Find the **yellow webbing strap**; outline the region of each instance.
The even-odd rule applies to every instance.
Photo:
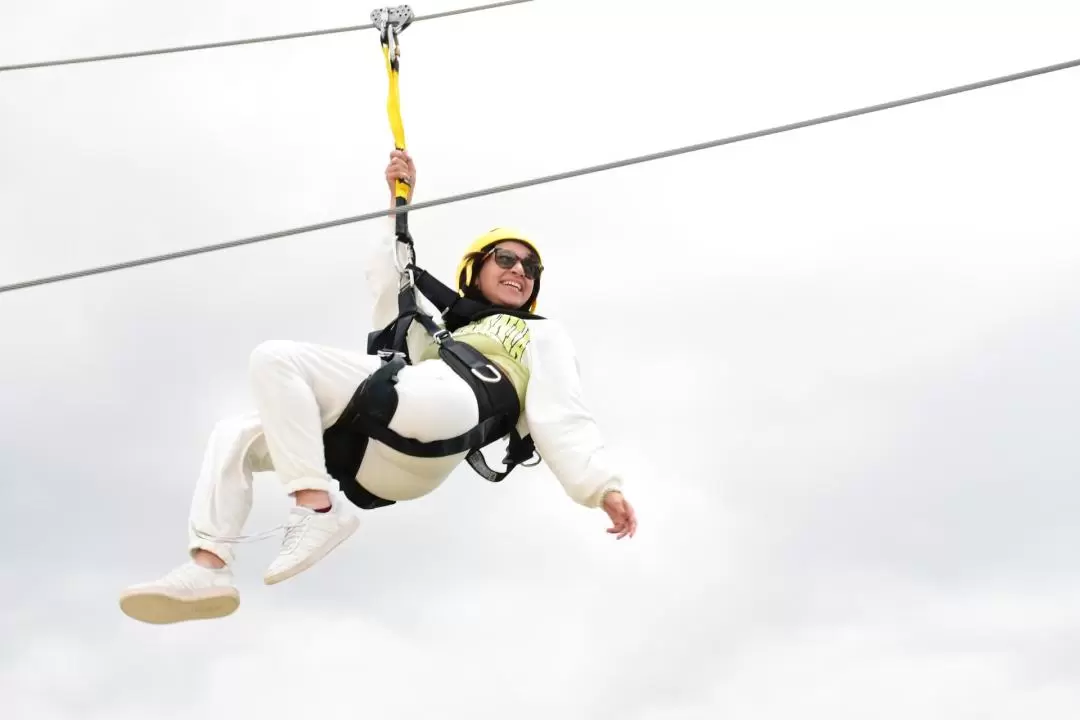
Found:
[[[395,38],[394,54],[392,58],[388,38],[393,31],[388,28],[382,39],[382,48],[389,80],[389,89],[387,101],[387,111],[395,143],[395,148],[399,150],[406,150],[405,134],[400,109],[398,46]],[[395,184],[395,193],[398,205],[403,205],[407,203],[409,186],[406,182],[399,180]]]
[[[396,7],[388,7],[375,10],[371,14],[373,23],[380,31],[380,39],[389,81],[389,88],[386,106],[396,149],[403,152],[406,148],[404,128],[401,117],[399,82],[399,58],[400,54],[399,35],[413,20],[412,11],[408,4]],[[410,255],[412,251],[412,241],[408,229],[406,207],[408,203],[410,191],[410,180],[395,180],[394,194],[395,198],[395,228],[398,241],[409,245]]]

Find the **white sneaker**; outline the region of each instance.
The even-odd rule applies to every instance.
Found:
[[[128,616],[146,623],[163,624],[192,620],[224,617],[234,612],[239,607],[239,593],[233,582],[232,572],[229,568],[215,569],[206,568],[191,561],[177,567],[158,580],[131,586],[121,593],[120,608]]]
[[[320,513],[308,508],[296,506],[291,509],[279,555],[270,565],[264,576],[265,584],[270,585],[288,579],[313,566],[354,533],[359,525],[359,518],[354,514],[341,510],[343,504],[335,499],[330,512]]]

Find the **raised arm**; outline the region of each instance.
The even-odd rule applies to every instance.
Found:
[[[396,265],[405,265],[408,259],[406,249],[396,241],[394,214],[389,214],[384,231],[380,233],[370,248],[365,267],[365,277],[373,297],[372,322],[374,330],[382,329],[395,319],[399,313],[398,298],[401,277]],[[390,207],[395,208],[395,180],[406,179],[410,182],[409,201],[415,188],[416,170],[413,160],[403,151],[393,150],[384,174],[390,191]],[[424,346],[430,339],[421,325],[414,323],[409,332],[408,339],[411,354],[416,356],[416,348]],[[437,319],[438,315],[422,295],[414,288],[413,292],[421,308],[430,313]],[[398,257],[395,263],[395,252]]]

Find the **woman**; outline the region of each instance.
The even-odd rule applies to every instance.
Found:
[[[264,582],[271,585],[294,576],[320,560],[358,529],[357,510],[342,498],[324,460],[323,433],[342,413],[359,385],[382,365],[379,356],[298,342],[272,341],[259,345],[250,357],[250,377],[257,411],[219,422],[210,436],[190,510],[189,560],[156,581],[131,586],[121,594],[120,609],[132,618],[153,624],[227,616],[236,610],[240,602],[230,566],[234,559],[232,547],[252,508],[252,472],[274,471],[294,500],[279,553],[265,573]],[[572,500],[586,507],[604,509],[613,525],[606,530],[621,539],[636,534],[635,512],[623,496],[621,472],[609,458],[596,425],[583,404],[573,345],[560,325],[551,320],[513,320],[515,332],[510,336],[496,314],[454,330],[453,337],[480,350],[512,380],[524,407],[519,424],[534,440],[536,449]],[[434,352],[431,337],[416,323],[407,335],[412,364],[401,369],[395,387],[399,400],[389,425],[395,433],[424,442],[455,437],[478,423],[478,405],[472,388]],[[530,311],[535,308],[542,268],[534,243],[506,232],[486,235],[474,243],[458,267],[457,287],[463,295],[501,308]],[[386,500],[402,501],[420,497],[436,489],[462,461],[464,454],[432,458],[411,457],[371,440],[355,479],[364,489]],[[399,275],[395,262],[398,245],[392,227],[374,247],[365,274],[374,294],[374,327],[386,327],[398,314]],[[393,207],[395,181],[405,180],[415,188],[415,164],[405,152],[394,150],[385,172]]]

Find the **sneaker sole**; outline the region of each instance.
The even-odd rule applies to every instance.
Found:
[[[308,569],[324,558],[333,550],[350,537],[358,528],[360,523],[359,518],[352,516],[347,520],[345,525],[322,546],[298,564],[274,574],[267,573],[264,577],[264,583],[269,586],[291,578]]]
[[[215,619],[231,615],[239,606],[239,592],[234,590],[217,590],[210,594],[198,595],[190,597],[180,597],[149,591],[143,591],[122,595],[120,601],[120,608],[128,616],[136,620],[151,624],[168,624],[192,620]]]

